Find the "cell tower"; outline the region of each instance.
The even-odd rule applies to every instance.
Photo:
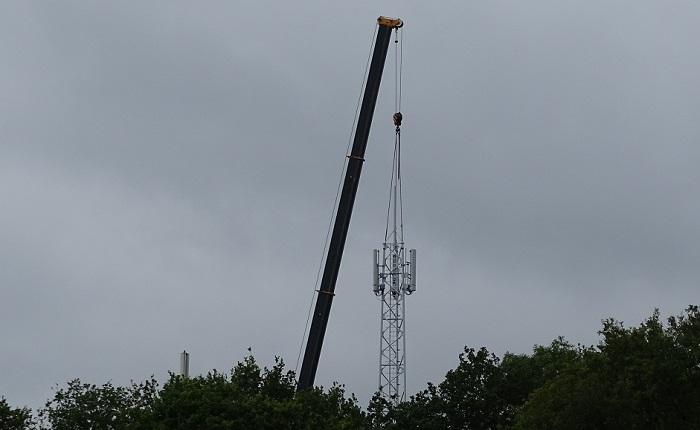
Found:
[[[392,403],[397,404],[406,400],[406,363],[405,298],[416,290],[416,250],[411,248],[407,259],[404,245],[400,159],[401,153],[400,137],[402,114],[398,111],[394,116],[396,132],[385,236],[382,251],[374,249],[373,262],[373,291],[380,300],[381,306],[379,370],[379,392]]]

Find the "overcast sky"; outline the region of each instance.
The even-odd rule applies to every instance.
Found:
[[[52,394],[51,387],[76,377],[95,383],[125,383],[178,369],[178,352],[191,351],[191,373],[229,368],[251,348],[262,364],[280,355],[294,367],[377,15],[401,16],[404,22],[403,153],[405,235],[408,248],[418,248],[418,292],[407,299],[407,353],[409,393],[440,380],[465,345],[523,353],[562,334],[573,342],[596,343],[601,319],[613,316],[635,325],[659,306],[664,317],[696,302],[700,272],[700,50],[700,4],[694,1],[419,1],[288,2],[254,1],[56,2],[2,1],[0,10],[0,392],[12,404],[38,406]],[[366,404],[377,383],[379,304],[371,291],[371,250],[382,242],[393,137],[393,80],[388,72],[381,91],[316,383],[342,382]]]

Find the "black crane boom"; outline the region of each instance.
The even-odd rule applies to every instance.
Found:
[[[377,21],[379,26],[370,65],[351,152],[349,158],[330,243],[328,249],[322,278],[314,311],[298,382],[297,392],[313,387],[334,293],[339,270],[363,163],[366,148],[385,62],[392,31],[403,26],[402,20],[379,17]]]

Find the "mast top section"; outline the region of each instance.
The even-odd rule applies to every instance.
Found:
[[[393,29],[397,29],[402,27],[404,23],[401,19],[382,16],[380,16],[377,20],[378,25],[385,27],[387,27]]]

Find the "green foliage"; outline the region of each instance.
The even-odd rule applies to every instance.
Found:
[[[411,397],[410,401],[394,406],[378,394],[374,395],[368,407],[366,429],[404,429],[408,430],[415,429],[436,430],[445,429],[447,424],[442,409],[442,401],[435,386],[429,383],[428,388]]]
[[[378,396],[373,397],[367,411],[367,429],[470,429],[475,430],[524,429],[683,429],[700,428],[700,313],[697,307],[691,305],[682,316],[669,318],[665,327],[657,312],[637,327],[628,328],[614,319],[604,320],[599,346],[595,347],[574,346],[561,337],[546,346],[535,346],[531,354],[506,354],[500,359],[485,349],[465,348],[455,369],[449,371],[442,382],[436,386],[431,384],[405,403],[395,406]]]
[[[394,406],[377,395],[373,398],[368,410],[369,427],[375,429],[492,429],[505,428],[513,419],[515,408],[509,401],[510,392],[502,390],[506,386],[515,384],[507,378],[516,373],[517,356],[508,356],[508,368],[503,367],[501,360],[484,348],[478,349],[466,348],[459,356],[458,366],[446,374],[444,381],[437,386],[429,384],[427,389],[411,397],[408,402]]]
[[[110,383],[99,386],[81,383],[77,378],[55,392],[54,396],[39,413],[41,429],[66,430],[182,430],[287,429],[291,430],[320,429],[342,430],[363,428],[365,418],[354,396],[347,397],[342,385],[333,385],[329,390],[317,388],[295,395],[296,383],[293,371],[285,371],[283,360],[276,358],[274,367],[261,369],[252,357],[247,357],[228,373],[221,373],[215,370],[203,376],[186,378],[172,374],[160,390],[154,379],[138,384],[133,383],[128,387],[116,387]],[[9,410],[4,401],[0,405],[0,420],[11,412],[16,415],[23,411],[30,418],[29,410]],[[25,427],[0,426],[0,430],[30,429],[28,420]]]
[[[447,428],[495,428],[507,418],[502,416],[504,408],[504,403],[498,389],[503,379],[503,374],[499,366],[500,362],[499,358],[482,347],[478,352],[471,348],[465,348],[464,352],[459,355],[459,365],[453,370],[448,371],[444,381],[438,386],[443,405],[443,412],[446,417]]]
[[[99,386],[72,381],[56,391],[54,396],[38,414],[39,424],[34,423],[29,409],[13,409],[0,397],[0,430],[206,430],[267,429],[307,430],[320,429],[422,430],[465,429],[474,430],[681,429],[700,428],[700,310],[692,305],[681,315],[662,322],[657,311],[637,327],[628,328],[614,319],[605,320],[600,332],[601,340],[595,348],[573,345],[560,337],[547,346],[535,346],[530,354],[507,353],[500,358],[485,349],[465,348],[455,368],[447,372],[443,382],[431,384],[398,406],[375,394],[364,413],[353,395],[347,396],[343,386],[335,384],[328,389],[316,388],[295,394],[295,376],[279,358],[271,368],[261,368],[252,357],[247,357],[227,373],[214,371],[202,376],[186,378],[172,374],[161,389],[153,379],[126,387],[116,387],[109,383]]]
[[[274,367],[261,369],[252,357],[248,357],[238,363],[230,373],[221,373],[215,370],[203,376],[187,378],[171,374],[169,379],[137,420],[132,421],[130,428],[139,429],[185,430],[282,429],[361,429],[364,417],[354,397],[346,398],[343,387],[335,385],[328,390],[316,389],[295,395],[296,382],[292,371],[285,371],[283,361],[277,358]]]
[[[696,306],[690,306],[682,316],[669,318],[667,328],[662,324],[657,311],[638,327],[627,328],[620,322],[610,319],[603,322],[602,339],[596,350],[590,349],[580,353],[557,373],[547,378],[541,386],[532,392],[517,419],[515,429],[682,429],[700,428],[700,314]]]
[[[128,387],[116,387],[109,382],[101,386],[83,383],[76,379],[67,383],[66,387],[57,390],[53,399],[49,400],[39,414],[42,429],[64,430],[87,429],[99,429],[112,430],[129,429],[147,415],[150,407],[157,394],[157,382],[153,379],[137,384],[133,383]]]
[[[32,428],[34,424],[32,418],[31,411],[27,408],[11,408],[4,397],[0,397],[0,430],[23,430]]]

